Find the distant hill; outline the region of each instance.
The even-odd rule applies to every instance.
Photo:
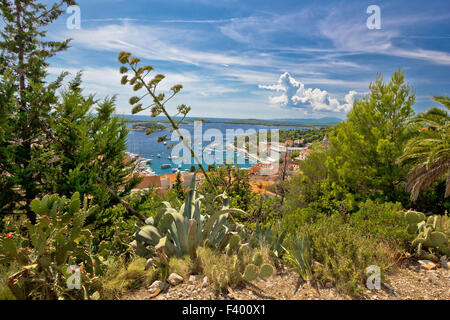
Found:
[[[218,118],[206,117],[202,118],[198,117],[189,117],[184,120],[187,121],[192,121],[202,119],[207,122],[228,123],[258,123],[262,124],[267,123],[275,123],[280,124],[284,123],[307,124],[311,124],[338,123],[343,121],[342,119],[334,117],[312,118],[300,119],[248,119],[226,118]],[[164,117],[160,116],[153,118],[147,115],[130,115],[120,114],[122,115],[117,115],[128,119],[132,119],[137,121],[160,120],[168,120]]]
[[[336,117],[322,117],[324,118],[320,118],[300,119],[272,119],[275,121],[291,122],[298,123],[339,123],[343,121],[344,120]]]

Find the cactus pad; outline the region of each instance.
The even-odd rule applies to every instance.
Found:
[[[274,270],[274,268],[269,264],[263,264],[260,269],[259,274],[260,277],[264,279],[268,278],[273,274]]]
[[[249,281],[249,282],[252,281],[256,280],[258,276],[258,270],[257,266],[253,264],[249,264],[246,268],[243,275],[244,280]]]

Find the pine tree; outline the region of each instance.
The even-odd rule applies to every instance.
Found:
[[[364,197],[369,196],[378,196],[390,201],[398,201],[402,197],[406,199],[405,194],[401,185],[407,173],[407,169],[395,163],[402,152],[410,131],[408,124],[414,115],[413,105],[415,101],[415,93],[405,81],[403,71],[397,70],[389,82],[385,83],[379,74],[376,79],[369,87],[370,92],[360,99],[355,100],[353,108],[347,116],[346,120],[334,128],[330,135],[330,148],[331,156],[327,161],[330,181],[337,187],[343,188],[336,193],[346,193]]]

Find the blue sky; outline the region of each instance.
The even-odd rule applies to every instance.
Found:
[[[242,118],[312,118],[326,116],[344,118],[351,107],[353,98],[365,94],[377,73],[381,73],[386,81],[399,66],[405,71],[406,79],[417,93],[415,108],[418,112],[435,105],[429,98],[433,95],[450,94],[450,4],[449,0],[417,1],[315,1],[177,0],[154,1],[148,0],[78,0],[81,10],[81,30],[68,30],[66,26],[67,14],[50,27],[48,35],[53,39],[72,38],[72,48],[53,59],[50,74],[55,75],[64,70],[73,72],[83,69],[86,93],[96,93],[98,98],[118,94],[118,113],[130,114],[131,108],[127,102],[132,93],[131,87],[121,87],[117,54],[121,51],[129,51],[142,58],[145,63],[153,65],[157,72],[167,75],[160,88],[167,89],[178,83],[183,84],[184,89],[168,108],[174,110],[178,104],[184,103],[193,107],[190,116]],[[381,30],[369,30],[365,24],[369,16],[366,12],[368,5],[378,5],[381,10]]]

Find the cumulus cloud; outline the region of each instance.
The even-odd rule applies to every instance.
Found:
[[[337,99],[329,94],[326,90],[322,90],[318,88],[305,88],[304,83],[298,81],[287,72],[281,75],[277,83],[272,85],[259,85],[259,88],[279,92],[281,92],[281,95],[268,97],[271,103],[280,105],[285,108],[290,108],[305,109],[305,113],[309,109],[316,111],[348,112],[352,109],[354,97],[358,93],[352,89],[344,98],[344,101],[341,102]]]

